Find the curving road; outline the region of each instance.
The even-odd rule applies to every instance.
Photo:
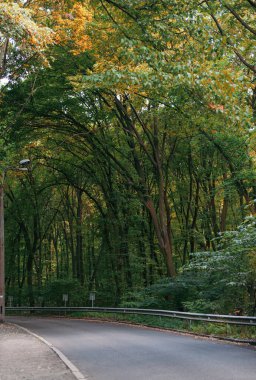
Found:
[[[169,332],[130,326],[122,324],[95,322],[95,321],[42,318],[9,317],[8,321],[16,323],[43,337],[64,353],[89,380],[232,380],[256,380],[256,350],[241,346],[187,336]]]

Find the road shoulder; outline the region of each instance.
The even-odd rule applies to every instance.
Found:
[[[65,362],[65,356],[61,357],[62,353],[58,352],[47,342],[37,338],[36,336],[25,329],[13,324],[5,323],[0,325],[0,380],[20,380],[24,379],[29,380],[69,380],[84,379],[77,377],[74,373],[75,367],[70,368],[71,363]]]

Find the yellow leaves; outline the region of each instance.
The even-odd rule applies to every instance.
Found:
[[[35,51],[40,54],[42,54],[46,47],[53,42],[53,31],[49,28],[42,25],[36,19],[36,13],[34,9],[28,9],[23,7],[22,3],[18,3],[13,1],[0,1],[0,36],[11,38],[15,41],[16,46],[23,50],[28,50]]]
[[[220,104],[209,103],[208,106],[211,110],[220,111],[220,112],[224,112],[224,106]]]
[[[92,48],[92,44],[90,38],[86,33],[86,28],[88,24],[92,21],[92,13],[87,6],[80,4],[75,4],[71,10],[70,13],[66,13],[62,15],[55,13],[53,16],[56,23],[55,28],[56,34],[55,38],[55,42],[59,44],[64,43],[72,43],[72,47],[71,51],[75,54],[78,54]]]
[[[43,57],[45,49],[51,44],[56,43],[67,43],[71,45],[71,51],[75,54],[77,54],[91,48],[91,42],[86,32],[86,26],[92,19],[92,14],[89,9],[85,4],[74,2],[73,7],[68,9],[61,0],[54,2],[54,4],[47,6],[47,2],[41,1],[31,1],[28,8],[23,1],[18,2],[14,1],[0,1],[0,38],[11,38],[19,49],[25,52],[36,52]],[[53,29],[45,26],[45,24],[49,25],[53,25]]]

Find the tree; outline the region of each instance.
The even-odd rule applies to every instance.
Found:
[[[220,313],[225,312],[234,313],[235,309],[241,310],[240,312],[254,315],[256,311],[255,274],[255,217],[250,217],[246,218],[242,224],[236,230],[224,232],[218,239],[218,250],[211,252],[199,252],[195,254],[191,264],[184,270],[194,274],[198,282],[198,289],[195,295],[195,300],[187,302],[186,305],[190,310],[195,311],[203,310]]]
[[[1,22],[0,33],[0,78],[11,78],[19,76],[24,71],[30,60],[36,56],[38,56],[45,59],[45,51],[47,46],[53,42],[53,31],[48,27],[38,22],[38,13],[40,8],[28,8],[29,4],[35,2],[13,1],[2,1],[0,5],[0,18]],[[14,63],[15,59],[19,61]]]
[[[167,274],[174,278],[182,265],[190,261],[191,252],[217,250],[214,238],[222,231],[234,228],[246,214],[253,198],[255,173],[253,162],[249,155],[249,143],[252,114],[248,100],[248,80],[243,68],[234,57],[233,50],[226,49],[226,43],[212,26],[212,19],[205,1],[199,6],[197,2],[173,2],[95,1],[89,2],[30,2],[34,17],[41,8],[43,21],[55,31],[55,46],[51,46],[45,55],[49,66],[43,66],[35,60],[22,76],[11,81],[3,92],[1,127],[9,153],[24,150],[41,167],[46,177],[47,190],[39,183],[38,206],[33,209],[34,220],[29,220],[29,230],[45,235],[40,254],[38,249],[30,256],[42,258],[41,272],[32,262],[32,287],[35,287],[37,277],[44,287],[55,278],[73,277],[91,291],[96,285],[104,299],[114,289],[108,301],[118,304],[125,293],[144,286]],[[49,192],[52,198],[49,207],[54,216],[48,230],[44,229],[47,224],[37,216],[44,207],[42,194]],[[19,188],[14,186],[12,202],[16,202]],[[18,240],[24,242],[24,234],[18,234],[14,248],[18,246]],[[239,40],[248,38],[238,33]],[[16,264],[20,270],[18,254]],[[42,239],[36,235],[37,244]],[[17,283],[18,275],[12,281]]]

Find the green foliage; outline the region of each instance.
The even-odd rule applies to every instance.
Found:
[[[254,224],[248,219],[236,230],[237,226],[245,216],[255,211],[255,205],[250,203],[255,197],[255,163],[251,149],[253,99],[248,73],[234,59],[235,35],[245,58],[250,60],[251,37],[231,22],[229,9],[216,1],[209,9],[209,2],[181,1],[125,1],[111,2],[94,0],[91,4],[97,11],[88,32],[92,42],[92,50],[72,55],[72,43],[51,47],[46,54],[48,65],[44,66],[33,60],[26,67],[18,53],[16,67],[22,62],[22,74],[13,77],[1,91],[0,126],[0,158],[2,165],[16,165],[23,156],[30,157],[32,165],[26,176],[8,174],[6,185],[6,289],[21,303],[38,303],[38,297],[44,295],[45,303],[62,305],[62,294],[70,292],[70,302],[75,305],[88,302],[86,294],[96,289],[96,304],[101,305],[120,305],[211,312],[233,312],[237,307],[246,312],[255,312],[255,275]],[[216,24],[212,23],[212,13],[221,17],[225,34],[216,35]],[[251,11],[239,2],[235,9],[244,12],[245,19],[250,21]]]
[[[154,309],[182,310],[183,310],[183,304],[190,296],[193,292],[194,288],[193,283],[193,279],[191,278],[179,276],[179,277],[175,279],[167,278],[162,279],[156,283],[140,291],[130,294],[126,294],[122,304],[123,307],[134,307]]]
[[[68,294],[68,299],[67,306],[80,306],[85,304],[86,300],[86,295],[84,289],[78,281],[74,279],[62,279],[64,280],[58,279],[60,280],[55,280],[47,284],[47,285],[43,290],[41,294],[43,298],[43,302],[44,306],[52,305],[57,306],[64,306],[63,294]]]
[[[227,231],[221,234],[220,237],[215,239],[218,246],[219,250],[215,251],[199,252],[191,255],[190,263],[185,266],[182,271],[176,279],[167,278],[141,291],[129,294],[127,294],[121,306],[176,310],[183,310],[193,312],[205,313],[232,314],[247,314],[251,315],[255,314],[256,302],[255,292],[256,284],[256,218],[251,216],[246,218],[244,222],[234,231]]]
[[[207,252],[199,252],[192,255],[192,259],[189,265],[184,268],[183,276],[189,275],[193,274],[198,286],[194,295],[194,299],[184,303],[184,305],[188,310],[198,312],[235,313],[255,314],[256,302],[255,292],[256,282],[256,268],[255,264],[256,246],[256,218],[251,216],[246,218],[244,222],[234,231],[225,231],[217,240],[219,250]]]

